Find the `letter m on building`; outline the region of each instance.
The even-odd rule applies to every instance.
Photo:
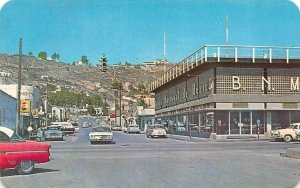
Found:
[[[294,83],[294,79],[295,78],[291,77],[291,85],[290,90],[293,91],[299,91],[299,77],[296,77],[296,81]]]

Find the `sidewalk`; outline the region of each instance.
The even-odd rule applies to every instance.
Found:
[[[257,136],[251,135],[244,136],[238,135],[227,135],[225,136],[213,135],[212,134],[210,138],[191,137],[190,136],[176,135],[172,134],[171,136],[170,134],[166,136],[168,137],[168,138],[180,140],[198,142],[232,142],[251,141],[272,141],[273,139],[274,138],[270,138],[263,136],[265,135],[260,135],[259,139],[258,140]]]
[[[258,140],[257,136],[252,135],[254,136],[248,135],[250,136],[242,136],[238,135],[232,136],[233,135],[227,136],[211,136],[211,138],[205,138],[193,137],[178,135],[172,135],[168,134],[167,137],[173,139],[185,141],[190,142],[234,142],[253,141],[267,141],[269,142],[275,140],[272,138],[266,137],[263,135],[262,134]],[[300,147],[298,148],[287,148],[285,153],[280,153],[281,156],[291,158],[300,159]]]

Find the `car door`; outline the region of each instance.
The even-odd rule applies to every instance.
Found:
[[[8,135],[1,131],[0,132],[0,163],[1,168],[13,168],[18,164],[22,154],[22,152],[17,152],[19,148],[22,148],[22,144],[21,146],[20,143],[16,142],[11,142],[11,140]]]
[[[294,129],[296,133],[296,135],[300,135],[300,125],[299,124],[295,126]]]

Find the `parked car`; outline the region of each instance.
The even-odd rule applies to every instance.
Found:
[[[285,142],[289,142],[293,140],[298,140],[297,135],[300,135],[300,123],[292,123],[288,128],[282,129],[272,130],[271,132],[271,136],[277,141],[284,140]]]
[[[177,126],[179,127],[175,127],[175,132],[186,132],[186,128],[182,126]]]
[[[99,126],[95,126],[97,127],[93,127],[91,132],[89,134],[89,139],[91,144],[93,144],[97,142],[112,142],[113,140],[113,134],[110,128],[111,127]]]
[[[122,127],[117,125],[114,125],[112,128],[113,131],[122,131]]]
[[[50,125],[50,126],[55,125],[57,125],[62,126],[61,130],[65,135],[68,134],[73,134],[75,133],[75,129],[73,125],[69,122],[52,122]]]
[[[63,134],[64,135],[62,131],[61,132],[62,126],[58,125],[50,125],[52,126],[48,126],[45,130],[43,130],[42,136],[41,139],[48,140],[61,140],[62,142],[63,138]],[[39,134],[39,139],[40,137],[40,132]]]
[[[26,141],[9,128],[0,126],[0,170],[11,169],[11,168],[16,169],[16,172],[20,174],[28,174],[32,172],[36,163],[45,163],[50,161],[50,149],[51,145],[47,143],[43,143],[32,141]]]
[[[128,126],[127,131],[128,134],[133,133],[140,134],[140,130],[139,126],[135,124],[132,124]]]
[[[154,124],[152,125],[147,125],[146,132],[146,136],[149,137],[153,138],[154,137],[166,137],[167,134],[165,129],[164,126],[165,125],[158,124]]]
[[[70,121],[70,122],[73,126],[75,130],[75,132],[79,132],[80,130],[79,125],[78,127],[78,122],[76,121]]]

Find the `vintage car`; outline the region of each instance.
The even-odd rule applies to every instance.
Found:
[[[70,122],[73,126],[75,130],[75,132],[80,132],[80,127],[79,129],[78,122],[76,121],[70,121]]]
[[[110,128],[111,127],[99,126],[95,126],[97,127],[93,127],[91,132],[89,134],[89,139],[91,144],[93,144],[99,142],[112,142],[113,140],[113,134]]]
[[[37,134],[37,139],[40,140],[61,140],[62,142],[64,134],[63,133],[61,130],[62,128],[62,126],[58,125],[53,125],[49,126],[45,128],[39,130]]]
[[[146,132],[146,136],[149,137],[153,138],[154,137],[166,137],[167,133],[166,135],[166,130],[164,129],[164,125],[158,124],[155,124],[151,125],[147,125]]]
[[[73,125],[71,124],[73,123],[67,122],[53,122],[49,125],[51,126],[55,125],[60,126],[62,126],[61,130],[65,135],[68,134],[73,134],[75,133],[75,129]]]
[[[122,131],[122,127],[118,125],[114,125],[113,127],[112,125],[112,130],[115,131]]]
[[[297,135],[300,135],[300,123],[291,123],[289,127],[284,129],[280,129],[272,130],[271,132],[271,136],[274,137],[275,141],[285,140],[283,141],[287,142],[291,142],[293,140],[298,140]]]
[[[127,128],[127,132],[128,134],[133,133],[140,134],[140,130],[141,131],[138,125],[134,124],[130,124]]]
[[[43,143],[32,141],[26,141],[9,128],[0,126],[0,170],[11,169],[11,168],[16,169],[16,172],[20,174],[27,174],[31,173],[34,168],[35,163],[44,163],[50,161],[50,149],[51,145],[47,143]]]

